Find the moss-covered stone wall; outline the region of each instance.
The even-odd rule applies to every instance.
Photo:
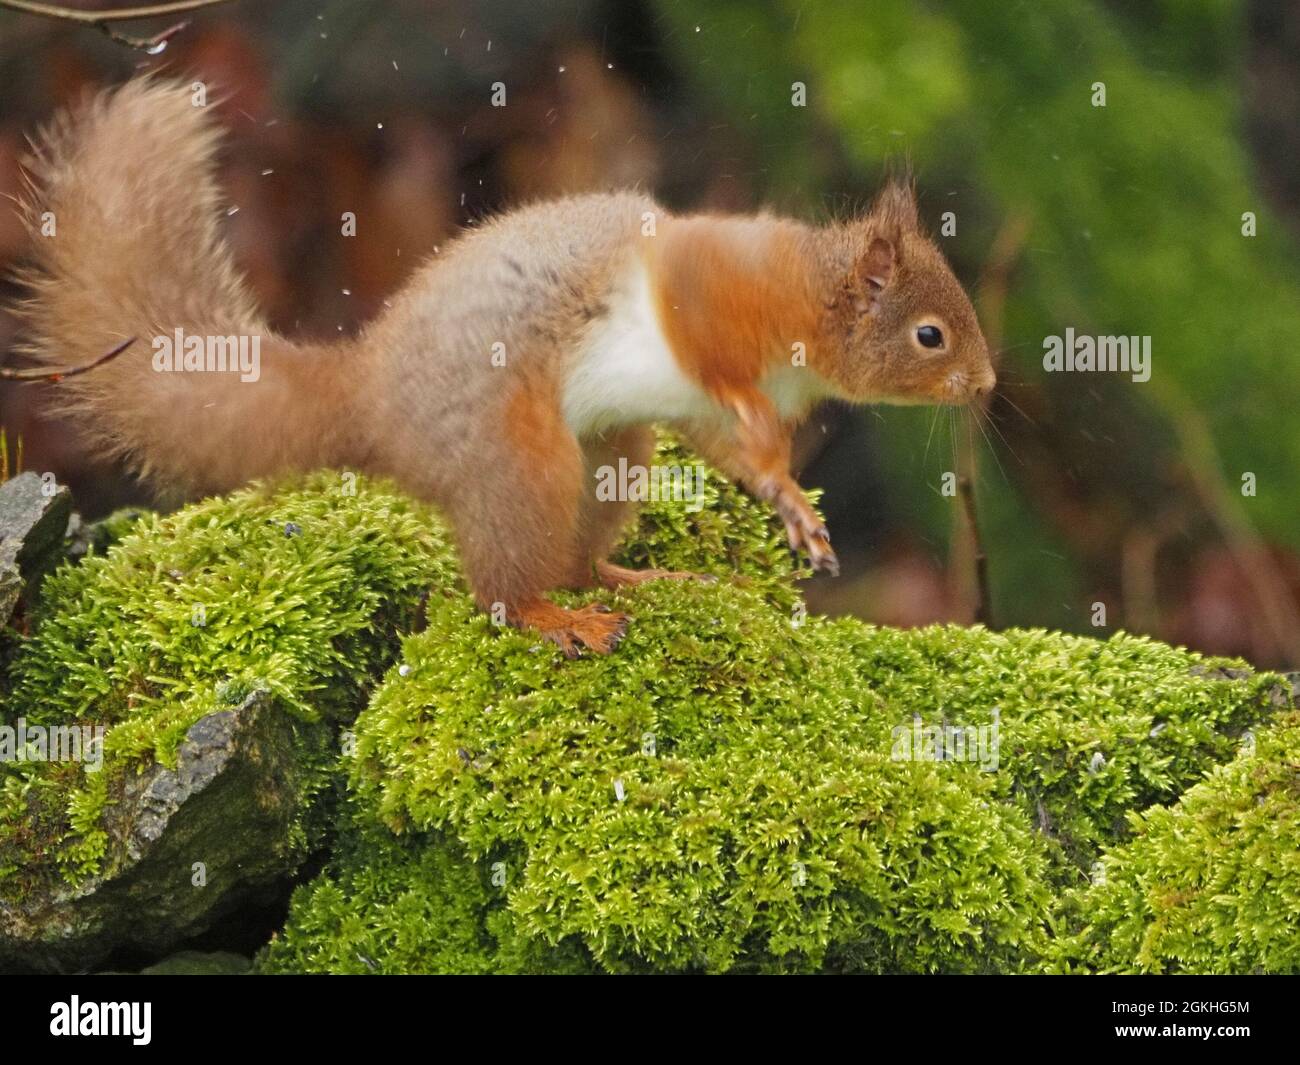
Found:
[[[114,546],[48,578],[32,636],[10,637],[3,722],[107,725],[102,765],[12,760],[0,764],[0,917],[24,912],[29,935],[47,906],[124,874],[139,848],[122,816],[134,779],[184,760],[197,723],[261,695],[291,728],[293,819],[275,845],[287,876],[311,853],[326,854],[325,870],[297,888],[287,924],[257,960],[261,972],[776,971],[1294,971],[1300,968],[1299,732],[1287,680],[1122,634],[1103,641],[1047,632],[948,627],[901,631],[806,615],[783,534],[768,512],[711,475],[703,509],[651,502],[621,556],[626,561],[715,574],[718,582],[657,582],[604,598],[635,618],[616,654],[570,661],[532,634],[498,626],[472,607],[441,520],[384,485],[324,472],[295,485],[263,486],[113,527]],[[235,877],[242,826],[232,819],[219,849]],[[100,916],[95,943],[112,942],[111,919]]]

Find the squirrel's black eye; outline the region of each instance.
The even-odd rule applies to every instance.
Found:
[[[921,345],[927,348],[935,348],[940,346],[943,342],[943,334],[937,327],[930,325],[924,325],[917,328],[916,333],[917,338]]]

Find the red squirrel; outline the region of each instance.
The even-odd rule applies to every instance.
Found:
[[[559,645],[567,655],[613,650],[629,618],[598,604],[566,610],[545,597],[558,588],[618,587],[683,574],[625,569],[607,560],[631,514],[630,503],[597,500],[592,471],[607,465],[649,466],[656,422],[674,426],[701,455],[779,512],[793,548],[806,553],[817,571],[838,571],[828,534],[789,471],[792,430],[819,400],[834,397],[856,403],[965,403],[992,390],[996,378],[974,308],[937,247],[922,231],[910,187],[890,182],[862,218],[819,226],[774,216],[676,215],[639,192],[584,195],[521,207],[475,227],[420,267],[382,313],[354,338],[311,343],[279,337],[263,322],[219,232],[220,194],[213,175],[220,128],[181,84],[142,77],[58,120],[36,140],[22,212],[35,248],[22,314],[29,338],[21,350],[45,368],[96,356],[127,337],[259,336],[261,376],[254,382],[228,372],[159,373],[143,344],[60,386],[60,401],[94,444],[172,498],[224,492],[257,477],[326,466],[392,477],[409,493],[438,505],[451,524],[476,601]]]

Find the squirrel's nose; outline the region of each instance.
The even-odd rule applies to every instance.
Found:
[[[990,394],[996,386],[996,378],[993,372],[990,370],[983,375],[972,387],[972,396],[975,398],[982,398]]]

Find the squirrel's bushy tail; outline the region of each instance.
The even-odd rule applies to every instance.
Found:
[[[29,188],[21,209],[31,237],[33,266],[21,276],[31,295],[19,309],[27,330],[21,352],[50,367],[91,361],[129,336],[139,338],[129,350],[104,366],[53,386],[54,400],[100,453],[124,460],[156,486],[188,494],[229,489],[253,476],[334,462],[326,441],[337,438],[342,388],[336,374],[340,350],[294,346],[267,330],[220,234],[221,196],[213,175],[220,130],[182,84],[144,77],[96,98],[81,110],[61,116],[36,139],[28,168]],[[156,366],[154,337],[175,338],[178,328],[185,337],[232,339],[257,337],[261,363],[256,381],[231,369],[178,372]]]

